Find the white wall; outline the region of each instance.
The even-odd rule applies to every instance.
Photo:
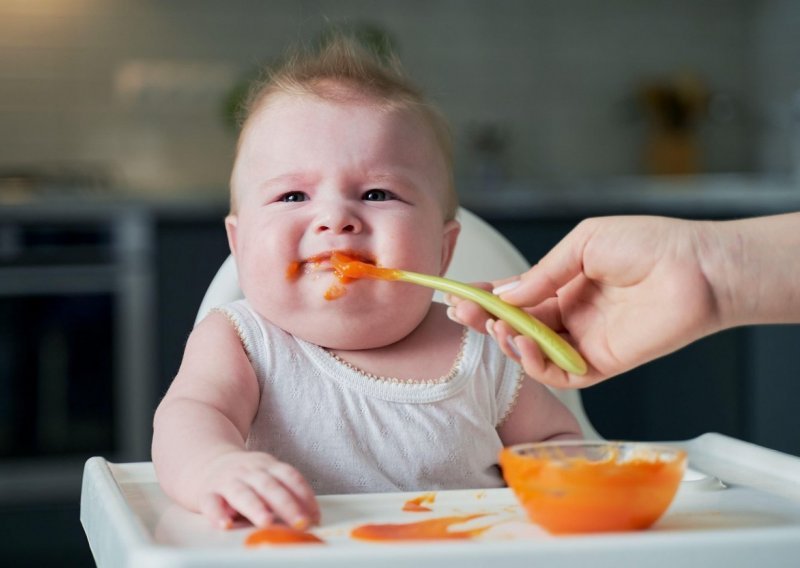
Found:
[[[777,110],[800,86],[798,39],[800,35],[800,3],[784,0],[428,0],[393,1],[273,0],[3,0],[0,4],[0,169],[28,164],[98,164],[110,169],[123,185],[149,191],[225,190],[234,136],[221,119],[220,105],[230,85],[260,62],[280,54],[290,41],[313,38],[323,26],[324,15],[335,21],[348,18],[381,24],[395,37],[408,70],[449,115],[457,138],[459,173],[466,178],[476,173],[468,135],[477,124],[496,123],[510,134],[509,173],[515,177],[558,178],[590,177],[641,173],[640,152],[645,124],[632,101],[640,82],[688,70],[698,75],[712,92],[725,94],[731,114],[727,120],[705,120],[699,129],[708,171],[749,171],[759,167],[781,172],[789,167],[783,119]]]

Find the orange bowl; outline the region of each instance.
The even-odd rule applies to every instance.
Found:
[[[574,440],[570,441],[523,444],[504,448],[499,457],[505,480],[525,509],[531,521],[553,534],[640,530],[649,527],[663,515],[675,496],[686,466],[686,452],[669,446],[643,443]]]

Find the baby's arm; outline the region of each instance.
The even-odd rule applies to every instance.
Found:
[[[165,493],[184,507],[203,514],[216,524],[228,528],[238,513],[258,526],[270,524],[276,517],[298,527],[319,522],[319,510],[312,489],[297,470],[266,453],[245,450],[245,441],[259,404],[259,386],[253,369],[234,329],[223,314],[214,312],[196,326],[189,337],[180,370],[155,413],[152,455],[158,479]]]
[[[564,404],[543,385],[527,376],[523,376],[516,402],[510,413],[498,429],[498,433],[505,446],[523,443],[563,439],[580,439],[582,435],[578,422]]]

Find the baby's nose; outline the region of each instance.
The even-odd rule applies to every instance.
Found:
[[[340,210],[332,209],[326,211],[317,218],[315,226],[315,233],[323,233],[329,231],[336,234],[345,233],[357,233],[361,231],[362,225],[357,216],[345,210]]]

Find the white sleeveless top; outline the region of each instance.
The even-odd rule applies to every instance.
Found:
[[[503,355],[495,342],[472,330],[466,330],[459,355],[449,375],[419,383],[365,374],[318,346],[292,336],[255,313],[245,299],[218,308],[233,322],[254,368],[261,389],[260,405],[247,440],[248,449],[265,451],[300,470],[317,494],[407,491],[466,488],[487,488],[504,486],[496,463],[502,445],[496,429],[513,407],[523,375],[520,366]]]

